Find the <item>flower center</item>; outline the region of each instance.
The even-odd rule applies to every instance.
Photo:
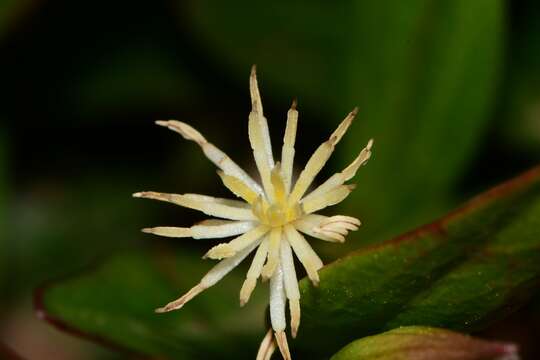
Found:
[[[299,203],[289,206],[285,203],[273,203],[271,204],[261,197],[259,197],[256,202],[254,202],[252,209],[253,213],[257,216],[260,222],[271,227],[277,227],[282,226],[297,219],[302,216],[303,212]]]
[[[271,227],[277,227],[282,226],[297,219],[303,215],[303,211],[301,205],[297,202],[290,204],[288,200],[288,191],[287,191],[281,174],[279,164],[278,163],[272,171],[271,176],[273,191],[270,201],[260,195],[252,205],[252,210],[255,216],[257,216],[260,222]]]

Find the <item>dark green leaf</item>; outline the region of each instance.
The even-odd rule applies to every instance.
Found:
[[[517,359],[517,350],[516,345],[496,342],[490,342],[442,329],[412,326],[395,329],[381,334],[360,339],[351,343],[334,355],[330,360],[464,360],[478,360]]]
[[[442,219],[380,245],[362,249],[325,267],[320,273],[320,287],[314,288],[305,279],[301,281],[303,321],[298,342],[301,348],[312,351],[334,351],[353,339],[401,326],[414,325],[434,326],[466,331],[478,330],[509,313],[527,299],[540,280],[540,168],[536,168],[509,182],[501,185],[477,197]],[[325,341],[319,341],[322,335]]]
[[[192,253],[177,256],[155,252],[126,254],[112,259],[93,271],[60,283],[51,285],[37,293],[37,314],[62,328],[75,329],[77,333],[142,354],[178,359],[237,359],[238,354],[249,353],[256,354],[258,343],[264,334],[264,310],[266,303],[264,293],[259,291],[244,309],[239,309],[238,293],[243,271],[235,272],[180,311],[158,315],[153,310],[183,293],[193,286],[209,264],[200,260],[200,256]]]
[[[375,138],[374,156],[369,170],[361,174],[361,185],[347,204],[357,214],[364,214],[370,240],[385,239],[428,220],[447,207],[447,198],[483,131],[494,96],[501,59],[503,32],[503,4],[502,0],[446,1],[416,0],[403,2],[387,1],[301,2],[273,2],[258,9],[248,0],[221,1],[206,0],[189,2],[182,14],[191,24],[197,37],[225,70],[229,69],[243,84],[250,64],[258,64],[263,97],[281,99],[282,109],[287,107],[292,97],[298,97],[302,114],[322,114],[332,126],[355,105],[360,107],[359,119],[345,139],[338,167],[344,167],[371,137]],[[315,120],[303,117],[301,112],[299,128],[309,127]]]

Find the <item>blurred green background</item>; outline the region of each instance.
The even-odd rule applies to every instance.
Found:
[[[357,191],[339,209],[362,219],[364,227],[343,246],[317,246],[327,262],[365,244],[380,241],[438,217],[473,194],[537,163],[540,158],[540,5],[537,1],[449,0],[306,2],[279,1],[258,5],[242,0],[223,2],[215,0],[189,1],[160,0],[151,2],[39,0],[0,0],[0,76],[2,91],[0,111],[0,341],[27,359],[112,359],[120,357],[102,347],[59,332],[33,316],[32,292],[44,283],[85,269],[122,250],[169,245],[170,241],[140,234],[139,228],[154,225],[188,226],[204,217],[194,212],[161,204],[133,200],[130,196],[134,191],[194,192],[228,197],[211,165],[194,145],[154,125],[153,120],[174,118],[191,124],[253,174],[254,168],[247,136],[247,116],[249,109],[248,75],[251,64],[258,64],[259,81],[275,149],[279,149],[287,110],[293,98],[298,97],[300,116],[296,163],[299,167],[354,106],[360,106],[359,117],[318,181],[348,165],[371,136],[375,139],[374,158],[356,175]],[[203,254],[209,243],[176,243],[175,250]],[[193,284],[201,273],[194,271]]]

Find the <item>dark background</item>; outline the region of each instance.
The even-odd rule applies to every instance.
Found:
[[[162,204],[132,200],[129,194],[141,190],[227,195],[211,165],[196,146],[153,124],[153,120],[173,118],[191,123],[219,147],[253,173],[247,134],[247,115],[249,111],[248,75],[251,64],[258,64],[261,91],[275,146],[279,150],[287,110],[293,97],[298,97],[300,117],[297,151],[298,167],[354,106],[360,105],[360,116],[320,178],[346,167],[370,137],[376,138],[373,160],[357,174],[358,191],[340,209],[361,218],[366,225],[355,239],[341,248],[319,248],[327,261],[363,244],[383,240],[443,214],[466,198],[537,163],[540,158],[540,7],[536,1],[455,1],[372,2],[352,1],[331,5],[321,2],[278,2],[259,7],[247,1],[153,1],[149,2],[40,0],[4,0],[0,2],[0,230],[0,340],[28,359],[79,359],[116,358],[105,349],[60,333],[34,318],[31,300],[35,287],[87,267],[116,252],[166,241],[138,233],[141,227],[159,224],[186,226],[202,218],[198,214]],[[204,244],[185,245],[202,250]]]

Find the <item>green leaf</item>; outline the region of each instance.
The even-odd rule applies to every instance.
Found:
[[[140,242],[133,234],[139,234],[133,223],[140,222],[152,215],[146,208],[134,206],[128,190],[137,188],[136,183],[146,176],[143,172],[124,174],[120,171],[108,171],[106,177],[99,174],[86,175],[78,179],[65,178],[52,180],[36,177],[33,182],[14,196],[12,201],[15,205],[11,207],[8,216],[9,225],[6,229],[7,235],[0,239],[0,244],[5,240],[7,249],[4,254],[8,254],[10,295],[17,294],[31,289],[49,279],[73,272],[82,266],[103,257],[110,252],[133,247],[133,243]],[[92,244],[82,251],[82,244]]]
[[[402,326],[413,325],[425,325],[465,331],[479,330],[496,320],[503,317],[527,300],[540,282],[540,166],[475,198],[440,220],[377,246],[364,248],[323,268],[320,272],[320,287],[314,288],[305,278],[301,283],[303,324],[299,332],[298,347],[319,354],[330,354],[354,339]]]
[[[65,281],[49,285],[37,292],[36,303],[38,315],[61,328],[74,331],[80,335],[133,352],[174,359],[238,359],[238,354],[247,353],[256,354],[258,344],[264,333],[264,311],[266,304],[265,292],[258,292],[244,310],[239,309],[238,293],[244,272],[237,271],[226,278],[217,286],[208,290],[204,294],[180,311],[163,315],[155,314],[153,310],[188,290],[204,274],[204,270],[209,264],[200,260],[200,255],[176,250],[177,255],[163,252],[135,252],[114,257],[96,269]]]
[[[517,359],[517,349],[515,345],[511,344],[485,341],[443,329],[412,326],[395,329],[381,334],[360,339],[351,343],[334,355],[330,360],[416,360],[420,359],[443,360],[493,360],[507,358]]]
[[[301,281],[302,321],[298,339],[290,341],[292,349],[308,358],[327,358],[352,340],[401,326],[414,325],[434,326],[466,331],[479,330],[512,311],[528,298],[540,281],[540,168],[536,168],[521,176],[482,194],[440,220],[382,244],[362,249],[323,268],[320,272],[320,286],[314,289],[306,279]],[[264,334],[263,315],[268,296],[259,290],[246,309],[238,309],[237,296],[245,269],[235,270],[220,283],[192,301],[180,311],[164,315],[155,315],[152,310],[188,290],[203,274],[204,263],[197,256],[176,250],[165,253],[134,253],[115,257],[95,270],[45,288],[38,298],[40,314],[68,327],[128,349],[150,355],[184,359],[201,358],[227,359],[256,352],[256,347]]]
[[[312,127],[314,119],[304,115],[319,114],[332,126],[357,104],[360,109],[359,118],[343,141],[344,145],[337,150],[342,156],[334,165],[343,168],[372,136],[375,140],[374,155],[368,170],[361,174],[361,184],[348,201],[351,211],[365,215],[366,235],[371,241],[386,239],[432,218],[434,213],[441,214],[448,205],[448,198],[483,133],[494,98],[501,61],[504,15],[503,0],[455,1],[414,0],[405,2],[385,1],[305,2],[273,2],[260,9],[247,0],[221,1],[190,1],[182,10],[183,21],[190,22],[195,37],[232,77],[245,83],[247,71],[252,63],[257,63],[263,98],[279,100],[281,108],[286,109],[292,97],[298,97],[301,111],[299,129]]]

